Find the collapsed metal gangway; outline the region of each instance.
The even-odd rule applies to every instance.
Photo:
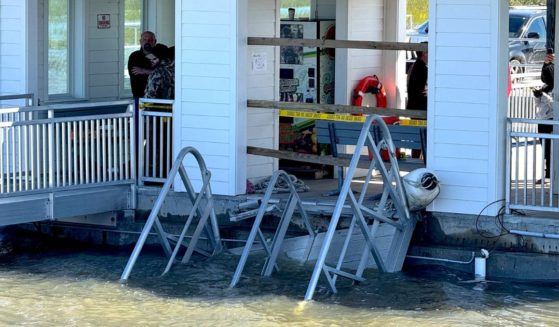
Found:
[[[316,257],[306,256],[310,260],[317,259],[304,300],[312,300],[321,274],[325,277],[332,292],[337,293],[336,283],[339,276],[355,281],[363,281],[363,274],[366,268],[371,266],[371,260],[381,272],[396,272],[401,270],[416,222],[415,215],[409,210],[404,182],[401,177],[394,145],[388,129],[381,116],[374,115],[368,117],[363,125],[347,172],[347,176],[343,183],[326,232],[320,235],[314,232],[297,193],[291,184],[289,199],[284,207],[282,216],[271,244],[266,241],[260,228],[263,216],[278,204],[271,204],[270,196],[279,176],[289,180],[288,176],[282,171],[276,172],[263,198],[231,284],[231,288],[237,284],[256,237],[258,237],[267,255],[262,274],[267,277],[277,268],[276,261],[285,238],[285,234],[295,208],[298,207],[313,244],[321,242],[320,251],[314,251],[308,248],[306,253],[319,252]],[[364,148],[368,149],[371,158],[366,177],[357,199],[350,187]],[[374,175],[382,177],[384,188],[377,202],[367,199],[367,191]],[[388,230],[390,235],[388,251],[381,251],[376,236],[379,229]],[[359,259],[353,272],[346,267],[346,258],[349,252],[355,252],[356,245]],[[346,216],[349,208],[351,219],[346,233],[337,233],[342,212]],[[381,150],[388,151],[389,163],[382,162]],[[343,235],[343,242],[334,242],[334,238]],[[362,239],[355,240],[360,232]]]
[[[326,278],[332,292],[337,293],[336,284],[338,277],[342,277],[357,281],[363,281],[363,273],[371,256],[380,272],[395,272],[401,270],[409,245],[416,221],[410,212],[407,201],[406,192],[400,172],[393,142],[387,127],[382,118],[377,115],[367,117],[360,134],[344,181],[327,231],[305,296],[305,300],[312,299],[321,274]],[[335,266],[327,264],[326,259],[329,252],[333,250],[331,246],[341,215],[345,203],[347,198],[353,211],[353,215],[346,238]],[[364,237],[363,253],[357,269],[353,272],[344,271],[342,267],[354,230],[357,226]],[[367,148],[372,157],[360,195],[357,200],[350,187],[356,171],[363,147]],[[372,207],[365,206],[364,202],[371,179],[378,170],[383,180],[383,191],[379,202]],[[375,244],[375,235],[381,223],[390,225],[394,227],[394,231],[388,252],[383,257]],[[380,153],[382,149],[388,151],[389,165],[382,161]],[[373,126],[377,131],[377,140],[373,136]],[[372,219],[373,223],[370,226],[365,218]]]
[[[258,210],[244,249],[231,282],[230,287],[235,287],[239,281],[257,236],[266,254],[266,258],[261,275],[264,276],[270,276],[274,270],[279,271],[279,268],[276,262],[287,231],[296,209],[297,209],[303,220],[303,224],[307,230],[310,237],[306,255],[308,256],[317,233],[313,229],[308,216],[304,209],[303,204],[290,177],[286,172],[279,170],[274,173],[271,178]],[[260,227],[265,215],[272,210],[281,208],[279,204],[270,204],[271,197],[276,186],[281,179],[286,183],[289,190],[289,197],[282,211],[283,211],[274,236],[270,243],[267,241]],[[246,214],[244,218],[248,218],[251,216]],[[238,222],[239,219],[232,219]]]
[[[182,263],[188,263],[194,251],[209,256],[223,251],[217,219],[214,208],[214,203],[210,185],[211,174],[206,165],[200,153],[194,147],[185,147],[180,152],[175,160],[167,179],[160,192],[125,268],[121,276],[121,282],[127,281],[150,232],[154,226],[156,233],[165,253],[169,260],[163,274],[167,273],[175,262],[177,262],[176,258],[181,247],[186,247],[186,251],[181,260]],[[187,200],[191,201],[192,207],[181,232],[178,238],[164,230],[158,216],[159,212],[172,184],[177,181],[177,172],[185,188]],[[189,153],[196,159],[200,169],[202,180],[201,190],[196,194],[183,163]],[[197,246],[203,231],[206,235],[211,249],[211,253]],[[199,219],[187,242],[187,235],[195,218]],[[173,249],[171,243],[176,243]]]

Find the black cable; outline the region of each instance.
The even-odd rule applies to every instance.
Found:
[[[475,221],[476,233],[485,238],[493,239],[496,238],[500,238],[501,236],[509,234],[509,231],[505,228],[503,218],[504,220],[504,213],[505,207],[503,206],[500,207],[495,218],[495,225],[502,230],[501,231],[498,236],[487,232],[480,229],[479,222],[481,216],[486,209],[495,204],[505,201],[505,199],[500,199],[492,202],[486,205],[480,212],[477,216]],[[505,231],[503,234],[503,230]]]
[[[498,235],[491,234],[487,232],[480,229],[479,226],[479,220],[483,212],[489,207],[497,203],[505,201],[504,199],[500,199],[492,202],[485,206],[480,212],[476,218],[476,222],[475,222],[477,234],[485,238],[492,239],[496,239],[492,248],[487,252],[492,253],[496,248],[499,240],[502,236],[510,234],[510,232],[505,226],[504,222],[505,206],[501,206],[498,211],[495,217],[495,223],[496,227],[500,229],[500,231]]]

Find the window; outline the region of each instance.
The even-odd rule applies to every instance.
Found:
[[[545,23],[543,18],[536,18],[529,27],[526,35],[528,36],[531,33],[536,33],[539,35],[539,39],[545,39],[546,37],[546,30]]]
[[[71,93],[70,84],[70,69],[71,65],[70,58],[70,15],[69,0],[48,0],[48,35],[47,39],[48,45],[48,83],[47,87],[49,96],[54,95],[67,95]]]
[[[283,20],[289,20],[289,10],[290,8],[294,9],[294,20],[306,20],[310,19],[311,15],[311,0],[281,0],[280,17]]]
[[[519,38],[522,32],[522,30],[528,18],[524,16],[520,16],[514,15],[510,14],[512,15],[509,15],[509,38]]]
[[[142,14],[143,0],[125,0],[124,27],[124,55],[123,59],[124,65],[123,69],[124,83],[124,92],[129,93],[131,92],[130,82],[130,78],[127,67],[128,58],[132,52],[138,50],[140,47],[139,41],[143,30],[142,25]]]

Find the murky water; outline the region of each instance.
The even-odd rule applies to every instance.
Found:
[[[371,271],[366,274],[367,281],[356,286],[340,282],[339,294],[331,296],[322,280],[314,302],[301,302],[313,267],[280,262],[281,272],[266,280],[259,277],[261,260],[249,261],[246,272],[237,289],[227,288],[239,257],[226,254],[207,260],[199,258],[191,266],[177,265],[167,276],[159,277],[166,263],[156,250],[142,254],[128,284],[123,286],[118,281],[129,255],[129,251],[116,253],[111,249],[100,250],[42,241],[31,246],[0,256],[0,325],[73,326],[348,326],[499,326],[556,325],[559,320],[559,285],[546,285],[502,283],[468,283],[469,276],[442,269],[433,269],[395,274],[381,274]]]

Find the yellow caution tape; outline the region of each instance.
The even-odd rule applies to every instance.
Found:
[[[337,121],[356,122],[365,122],[366,116],[358,116],[343,114],[329,114],[325,113],[305,112],[296,111],[288,110],[280,110],[279,115],[283,117],[302,118],[306,119],[329,120]]]
[[[140,103],[139,108],[142,109],[146,108],[159,109],[163,109],[171,111],[173,106],[170,104],[164,104],[146,103]]]
[[[357,116],[346,114],[330,114],[326,113],[306,112],[297,111],[289,110],[280,110],[279,115],[283,117],[300,118],[306,119],[325,120],[339,121],[352,122],[365,122],[366,116]],[[399,125],[410,126],[427,126],[427,120],[410,119],[404,118],[399,119]]]
[[[427,120],[408,119],[400,119],[400,125],[407,126],[423,126],[423,127],[427,126]]]

